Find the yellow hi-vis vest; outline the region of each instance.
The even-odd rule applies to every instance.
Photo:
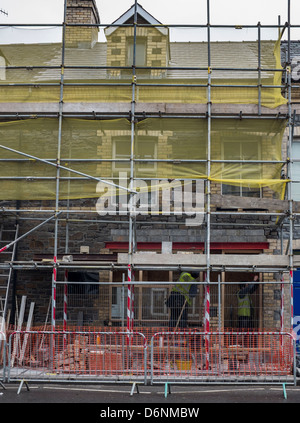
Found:
[[[238,292],[238,316],[241,317],[250,317],[251,315],[251,305],[252,307],[251,299],[249,295],[246,295],[242,298],[241,299]]]
[[[191,304],[191,300],[189,296],[190,286],[191,288],[192,283],[188,284],[177,284],[174,286],[172,290],[176,292],[178,292],[183,295],[188,303],[189,304]],[[185,272],[181,273],[181,274],[179,278],[179,282],[192,282],[196,280],[189,274],[190,273]]]

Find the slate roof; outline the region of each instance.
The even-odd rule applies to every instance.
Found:
[[[211,65],[212,69],[217,68],[256,69],[258,65],[258,51],[256,42],[215,42],[211,44]],[[171,66],[176,67],[205,67],[206,70],[199,71],[169,70],[168,78],[207,78],[207,67],[208,62],[207,43],[177,43],[171,43]],[[257,78],[257,72],[248,71],[213,71],[213,77],[223,79],[232,79]],[[266,68],[275,68],[275,62],[273,52],[274,42],[266,42],[262,44],[262,66]],[[267,77],[266,72],[263,77]]]
[[[60,81],[60,69],[30,69],[31,66],[61,66],[61,43],[51,44],[23,44],[1,45],[0,49],[10,66],[27,66],[28,69],[6,70],[6,81],[33,82]],[[175,42],[170,44],[171,59],[169,65],[170,69],[167,73],[167,79],[189,79],[207,78],[207,42]],[[257,42],[215,42],[211,44],[212,69],[219,67],[224,68],[257,68],[258,63]],[[71,66],[106,66],[107,47],[106,43],[96,43],[92,49],[84,49],[66,48],[65,64]],[[70,70],[66,69],[65,74],[66,80],[99,80],[108,78],[106,69],[90,69]],[[262,42],[262,66],[266,68],[275,68],[275,63],[273,52],[274,42]],[[257,72],[241,72],[213,71],[214,78],[227,79],[257,78]],[[205,68],[205,70],[176,70],[177,67],[194,67]],[[299,42],[294,49],[297,53],[300,49]],[[264,72],[262,76],[268,76]],[[281,50],[284,52],[284,45]]]
[[[300,57],[300,41],[298,40],[292,40],[290,44],[290,52],[292,60],[295,57]],[[283,65],[284,63],[286,54],[288,47],[288,42],[286,41],[282,41],[281,44],[281,61]]]

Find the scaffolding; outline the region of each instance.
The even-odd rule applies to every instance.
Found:
[[[230,284],[225,278],[225,272],[267,275],[274,273],[279,276],[275,284],[284,292],[290,292],[290,320],[281,322],[281,330],[292,327],[293,272],[293,229],[299,215],[294,209],[291,187],[293,181],[291,173],[293,132],[296,110],[292,109],[292,88],[299,88],[291,82],[291,27],[291,1],[287,0],[288,20],[284,25],[242,25],[257,31],[257,62],[255,68],[214,67],[211,30],[223,26],[210,24],[210,0],[207,0],[207,22],[203,25],[181,25],[206,30],[206,66],[178,67],[155,63],[145,66],[137,63],[139,46],[138,41],[142,29],[160,29],[164,36],[171,29],[182,26],[139,22],[138,15],[142,7],[135,1],[133,7],[133,18],[131,23],[95,24],[67,23],[67,0],[65,0],[60,51],[52,65],[6,65],[6,72],[31,70],[54,75],[55,82],[47,82],[48,76],[44,75],[39,81],[29,81],[1,82],[4,108],[14,98],[15,111],[1,111],[1,130],[13,139],[15,130],[24,137],[34,131],[46,131],[49,127],[57,136],[57,143],[44,152],[39,148],[36,137],[31,145],[29,137],[20,149],[22,142],[8,143],[1,141],[1,162],[8,172],[1,177],[3,201],[2,216],[6,219],[17,218],[18,223],[42,222],[2,248],[2,253],[33,231],[53,220],[54,232],[53,253],[47,252],[53,258],[44,261],[32,258],[26,261],[14,261],[1,264],[1,268],[26,271],[51,271],[52,331],[57,327],[57,302],[66,307],[68,286],[83,285],[83,281],[68,280],[68,273],[78,271],[118,273],[119,280],[92,281],[92,285],[103,286],[110,295],[113,288],[127,288],[127,330],[133,330],[133,309],[134,287],[150,285],[169,289],[174,278],[143,281],[142,272],[181,272],[194,270],[202,274],[200,283],[205,303],[203,327],[206,333],[211,331],[210,299],[216,283],[219,308],[222,301],[222,287]],[[151,209],[141,213],[137,206],[136,194],[149,195],[147,183],[144,192],[142,182],[151,181],[154,194],[164,187],[169,190],[170,172],[174,190],[184,184],[191,187],[192,197],[194,180],[201,181],[201,206],[185,216],[196,216],[195,227],[203,230],[205,240],[196,258],[186,254],[172,254],[172,250],[162,254],[142,254],[138,249],[138,229],[149,225],[153,228],[170,227],[176,223],[170,216],[175,218],[179,213],[175,207],[165,214],[154,208],[155,219],[151,219]],[[75,30],[131,28],[132,46],[132,66],[123,66],[112,62],[108,65],[68,64],[68,47]],[[127,250],[112,259],[109,254],[100,260],[77,260],[69,247],[69,227],[73,224],[95,223],[102,229],[114,224],[127,225],[128,241]],[[251,230],[266,228],[276,231],[281,247],[278,255],[239,255],[213,254],[212,228],[241,228],[245,225]],[[203,151],[184,151],[178,147],[177,158],[153,154],[157,146],[147,147],[138,137],[153,132],[162,136],[174,125],[179,133],[183,121],[188,130],[202,134],[206,141]],[[71,136],[68,140],[66,133],[75,131],[78,124],[94,126],[103,143],[109,127],[116,139],[126,135],[126,149],[118,151],[115,143],[115,156],[95,158],[88,144],[82,149]],[[251,141],[260,133],[273,153],[244,159],[243,152],[216,153],[216,127],[219,132],[228,131],[231,137],[243,131]],[[253,208],[247,198],[236,200],[241,206],[236,208],[217,206],[224,200],[212,191],[217,182],[232,192],[246,188],[249,192],[269,190],[268,207],[261,197]],[[109,193],[103,199],[127,198],[127,208],[115,207],[115,217],[101,218],[94,201],[94,210],[82,208],[80,201],[84,199],[96,199],[105,191]],[[269,67],[261,60],[267,48],[261,34],[265,28],[278,29],[280,37],[272,46],[275,52],[275,65]],[[207,82],[184,82],[155,78],[155,73],[162,74],[170,70],[190,74],[194,72],[206,73]],[[287,31],[287,58],[283,69],[278,61],[281,36]],[[91,82],[76,80],[78,70],[93,74],[105,72],[105,78]],[[214,80],[218,72],[243,73],[242,81],[236,82],[234,78],[220,82]],[[287,128],[288,133],[285,158],[281,158],[282,133]],[[59,242],[60,224],[65,228],[64,254]],[[171,134],[180,147],[185,135]],[[92,107],[73,107],[82,98]],[[152,78],[143,82],[142,74],[147,71],[153,72]],[[175,89],[180,98],[184,98],[179,106],[171,91]],[[243,89],[250,95],[251,101],[245,101]],[[158,103],[151,108],[141,109],[148,103]],[[29,207],[19,208],[19,201],[24,201]],[[40,206],[38,200],[45,200],[49,206]],[[238,105],[223,109],[222,103]],[[19,103],[30,105],[17,111]],[[148,177],[149,169],[154,170],[155,177]],[[169,94],[168,105],[160,105]],[[29,112],[32,103],[41,104]],[[113,172],[124,172],[121,177],[114,176]],[[255,73],[258,77],[254,81],[248,76]],[[96,183],[99,190],[91,195]],[[126,280],[121,280],[121,273],[126,273]],[[215,281],[217,272],[223,280]],[[285,251],[284,236],[288,237]],[[15,207],[7,201],[16,201]],[[27,89],[31,94],[26,101]],[[222,28],[237,28],[227,25]],[[96,110],[90,109],[99,103]],[[224,324],[219,321],[219,330]],[[240,106],[246,113],[238,111]],[[125,315],[121,323],[125,325]]]

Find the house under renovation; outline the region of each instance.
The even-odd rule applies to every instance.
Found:
[[[102,24],[95,0],[66,0],[60,41],[40,42],[41,30],[37,29],[34,42],[11,42],[5,24],[1,43],[0,108],[1,163],[0,190],[1,247],[0,245],[2,333],[25,329],[33,332],[14,335],[11,339],[14,347],[9,358],[10,377],[20,378],[17,369],[54,367],[57,378],[76,374],[123,380],[122,376],[151,377],[152,382],[165,380],[198,381],[224,374],[254,378],[269,375],[284,378],[291,374],[294,359],[293,320],[293,272],[297,267],[298,192],[297,181],[299,91],[297,73],[299,43],[292,41],[290,20],[283,25],[278,22],[274,39],[262,37],[265,27],[258,22],[253,41],[212,41],[208,1],[207,24],[198,26],[206,36],[198,41],[172,41],[172,25],[165,25],[136,2],[110,24]],[[145,348],[151,341],[151,361]],[[47,330],[41,339],[34,331]]]

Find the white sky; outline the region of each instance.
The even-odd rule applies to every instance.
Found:
[[[231,24],[238,25],[247,24],[256,25],[258,21],[266,25],[276,25],[280,14],[282,25],[287,19],[287,0],[210,0],[211,10],[211,24]],[[0,8],[8,12],[8,17],[0,14],[0,23],[12,23],[16,24],[33,23],[40,23],[47,24],[62,23],[64,0],[0,0]],[[162,23],[171,24],[206,24],[206,0],[139,0],[140,4],[150,13]],[[134,4],[134,0],[96,0],[102,24],[109,24],[115,20]],[[212,30],[212,40],[231,39],[257,39],[257,30],[245,30]],[[0,30],[0,44],[9,41],[3,39],[8,37],[14,42],[14,38],[18,36],[18,42],[28,42],[28,38],[32,36],[32,30],[22,30],[11,30]],[[185,29],[184,34],[182,30],[176,30],[173,35],[173,39],[179,39],[194,40],[203,39],[207,31],[195,31]],[[300,0],[291,0],[291,24],[300,24]],[[35,42],[48,41],[54,41],[54,29],[51,33],[45,30],[37,35],[33,35]],[[276,37],[277,31],[263,30],[262,38],[270,39]],[[291,36],[292,39],[300,39],[300,31],[293,28]]]

